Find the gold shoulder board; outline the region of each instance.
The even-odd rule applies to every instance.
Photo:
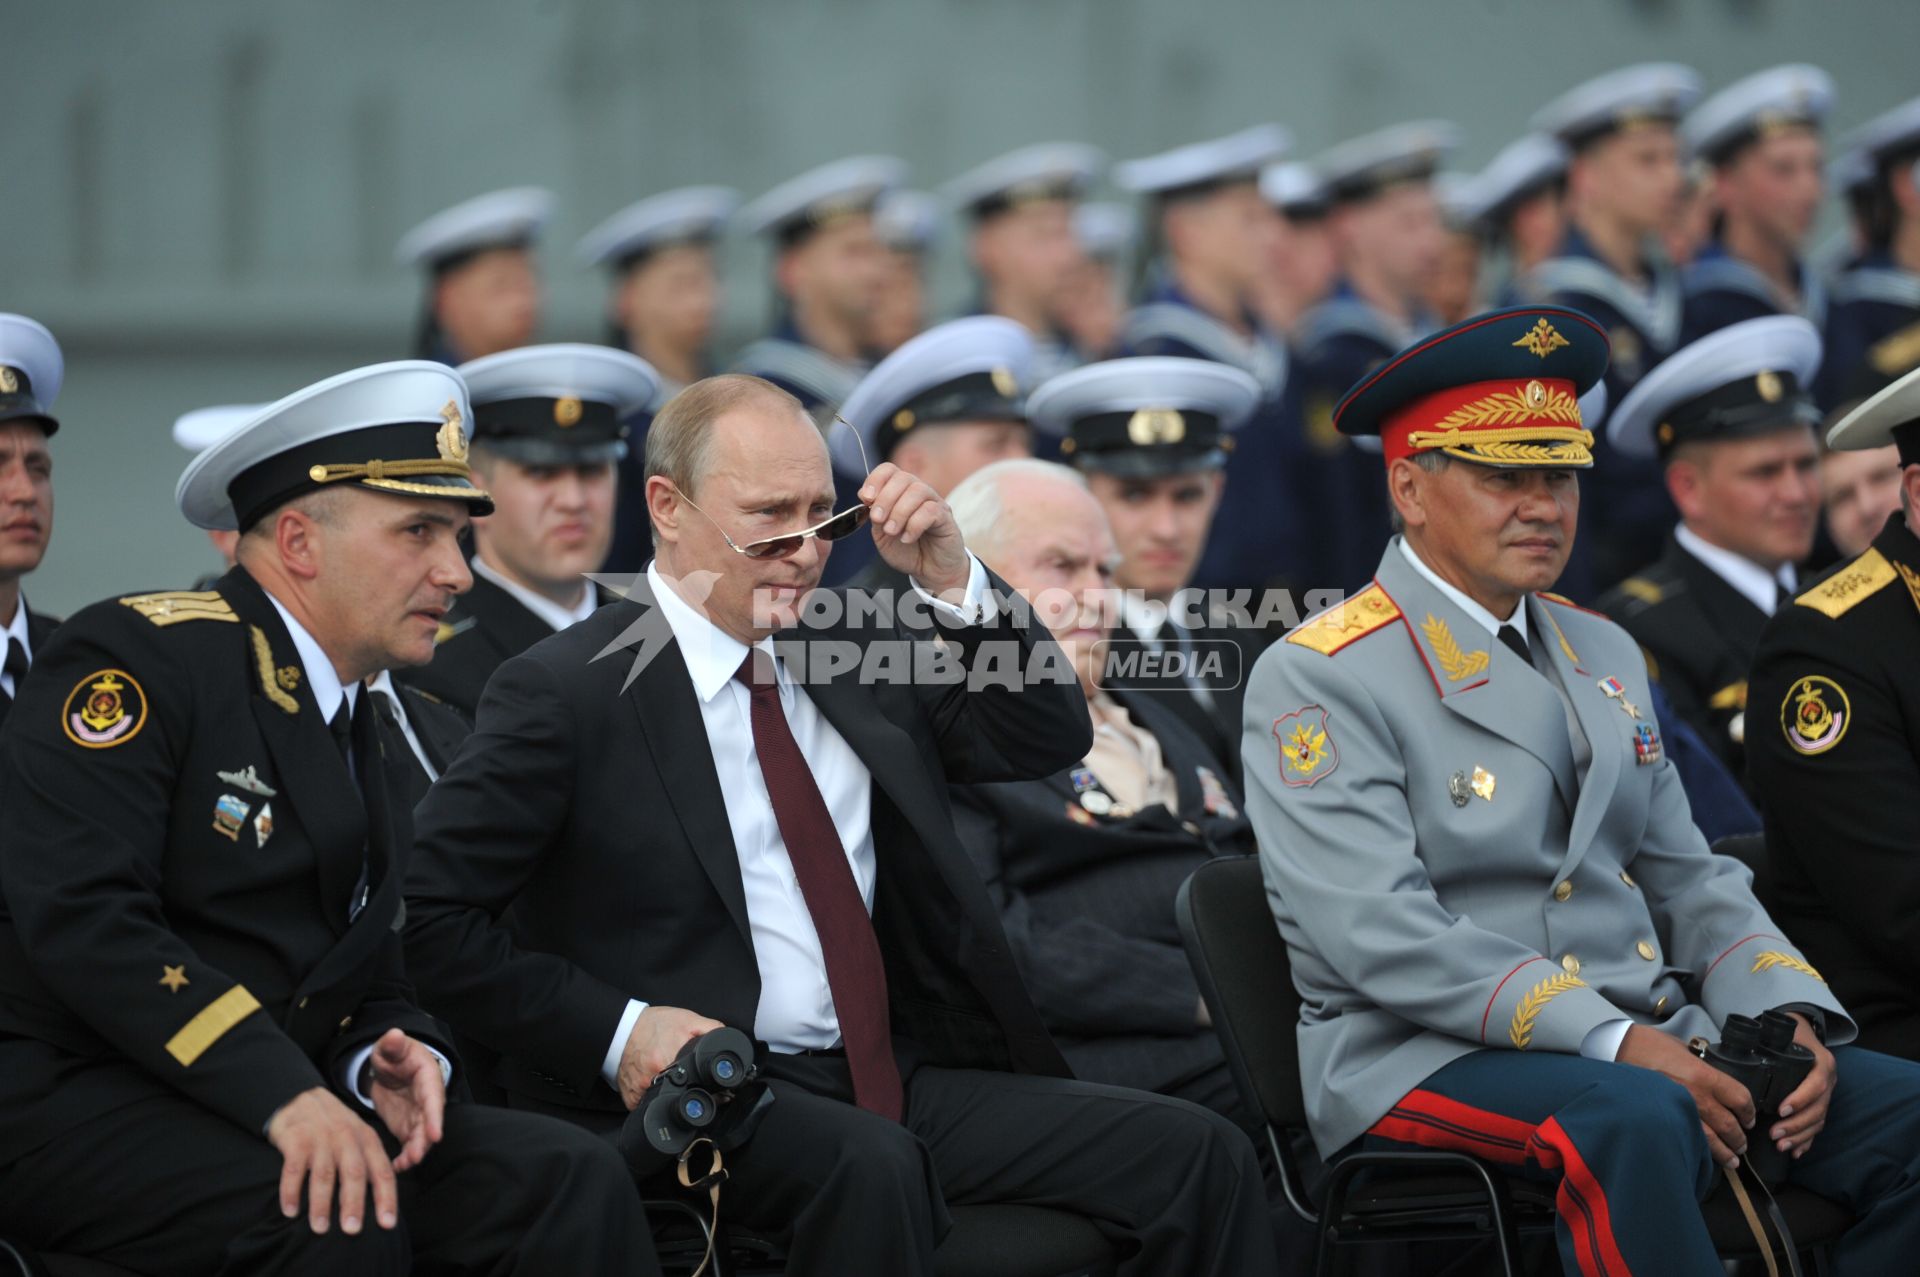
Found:
[[[1797,597],[1796,604],[1818,610],[1830,618],[1837,618],[1860,602],[1896,580],[1896,571],[1878,549],[1871,549],[1821,583]]]
[[[1664,590],[1660,585],[1648,579],[1635,576],[1622,581],[1618,587],[1622,592],[1649,605],[1657,604],[1664,599]]]
[[[198,620],[237,622],[238,618],[224,597],[216,591],[173,591],[121,597],[118,602],[133,609],[156,626],[165,627],[182,622]]]
[[[1331,655],[1350,643],[1399,618],[1401,613],[1385,592],[1376,584],[1354,597],[1304,622],[1286,635],[1286,642],[1306,647],[1326,655]]]

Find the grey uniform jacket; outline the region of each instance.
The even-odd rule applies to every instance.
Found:
[[[1855,1032],[1827,987],[1753,898],[1750,873],[1734,859],[1713,855],[1692,822],[1678,776],[1662,754],[1639,648],[1618,625],[1548,594],[1528,597],[1532,669],[1417,573],[1395,541],[1367,590],[1306,623],[1262,655],[1250,680],[1243,726],[1246,794],[1269,894],[1303,1000],[1298,1037],[1309,1127],[1324,1154],[1343,1149],[1439,1067],[1474,1051],[1578,1053],[1589,1030],[1623,1016],[1680,1038],[1715,1037],[1725,1016],[1796,1004],[1824,1012],[1829,1042],[1846,1042]]]

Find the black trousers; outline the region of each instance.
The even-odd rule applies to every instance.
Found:
[[[1075,1081],[928,1066],[907,1072],[905,1122],[893,1123],[854,1106],[844,1059],[763,1055],[763,1073],[776,1097],[749,1144],[729,1157],[725,1207],[730,1217],[785,1241],[789,1277],[882,1273],[902,1277],[932,1273],[934,1249],[949,1226],[949,1204],[1018,1203],[1053,1207],[1088,1217],[1116,1245],[1126,1277],[1264,1277],[1277,1271],[1272,1232],[1253,1146],[1233,1122],[1186,1101]]]
[[[442,1140],[420,1165],[399,1176],[399,1226],[380,1230],[368,1202],[361,1234],[348,1237],[335,1222],[325,1235],[311,1232],[305,1210],[289,1221],[278,1208],[281,1155],[266,1141],[170,1092],[86,1120],[0,1170],[0,1232],[42,1251],[90,1256],[153,1277],[261,1274],[321,1277],[456,1273],[549,1277],[553,1274],[655,1277],[659,1270],[641,1206],[624,1163],[609,1145],[574,1126],[537,1116],[467,1104],[448,1105]]]

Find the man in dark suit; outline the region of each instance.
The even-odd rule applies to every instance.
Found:
[[[1110,600],[1108,569],[1120,556],[1101,505],[1081,475],[1054,462],[999,462],[977,473],[952,493],[954,515],[967,542],[1030,602],[1055,589],[1080,600],[1080,609],[1057,608],[1049,618],[1054,637],[1074,666],[1095,727],[1094,743],[1085,756],[1041,779],[954,787],[954,805],[961,840],[979,866],[1036,1005],[1079,1078],[1184,1097],[1253,1126],[1241,1110],[1219,1041],[1213,1033],[1175,924],[1174,897],[1188,873],[1215,854],[1251,854],[1254,843],[1226,766],[1171,707],[1184,692],[1106,690],[1099,684],[1101,607]]]
[[[21,315],[0,314],[0,723],[4,723],[36,653],[49,640],[57,620],[31,612],[22,593],[21,580],[39,566],[51,537],[53,513],[52,460],[47,442],[59,427],[51,411],[65,368],[59,347],[45,327]]]
[[[637,356],[595,345],[557,344],[520,348],[473,361],[457,369],[469,387],[476,416],[473,466],[495,501],[495,513],[474,523],[473,589],[459,600],[438,631],[434,660],[402,674],[402,679],[471,717],[488,679],[501,662],[592,613],[607,600],[587,575],[602,568],[613,534],[618,460],[626,454],[627,420],[654,398],[658,376]]]
[[[499,1057],[493,1073],[514,1105],[563,1114],[597,1131],[614,1130],[688,1040],[726,1024],[752,1033],[775,1101],[730,1169],[733,1217],[783,1237],[789,1274],[928,1273],[952,1202],[1035,1200],[1087,1215],[1119,1244],[1123,1274],[1262,1273],[1274,1265],[1252,1149],[1232,1124],[1187,1103],[1073,1082],[1021,983],[993,908],[954,833],[946,785],[1042,776],[1084,755],[1091,737],[1085,707],[1045,633],[992,604],[987,573],[967,554],[947,508],[926,484],[885,463],[861,487],[862,505],[835,516],[827,449],[796,399],[761,379],[736,375],[696,383],[664,409],[649,430],[648,491],[658,554],[634,596],[503,665],[488,688],[473,736],[422,806],[405,926],[410,968],[434,1012]],[[827,542],[855,531],[870,510],[877,552],[907,574],[938,638],[922,643],[820,616],[845,596],[815,593]]]
[[[446,1101],[453,1050],[411,999],[396,928],[410,827],[393,742],[366,707],[362,676],[429,656],[438,615],[469,580],[457,538],[487,499],[467,478],[464,385],[441,365],[401,362],[346,373],[289,397],[188,467],[178,497],[191,522],[240,530],[240,563],[211,590],[127,596],[85,609],[47,644],[0,739],[0,896],[0,1230],[37,1247],[97,1257],[151,1274],[472,1271],[525,1274],[654,1271],[644,1220],[619,1157],[569,1125]]]
[[[1635,637],[1678,715],[1692,726],[1738,777],[1745,778],[1749,670],[1767,620],[1796,594],[1796,567],[1811,551],[1819,514],[1818,457],[1812,426],[1820,418],[1809,391],[1821,350],[1818,332],[1802,318],[1782,315],[1743,321],[1691,343],[1645,377],[1608,421],[1608,441],[1614,451],[1659,463],[1681,517],[1659,559],[1635,573],[1601,599],[1598,607]]]

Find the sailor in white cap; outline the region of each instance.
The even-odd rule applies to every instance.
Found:
[[[188,464],[175,498],[192,523],[241,531],[239,564],[211,590],[129,594],[87,607],[54,634],[16,703],[0,753],[8,910],[0,940],[14,954],[0,1018],[0,1144],[35,1193],[0,1202],[0,1230],[15,1241],[163,1272],[388,1273],[473,1265],[499,1273],[570,1272],[656,1272],[643,1213],[622,1160],[605,1144],[552,1119],[451,1100],[456,1051],[444,1031],[414,1003],[396,937],[411,830],[397,743],[369,706],[362,678],[431,657],[438,618],[470,579],[459,545],[470,515],[490,507],[468,473],[466,387],[444,364],[408,360],[342,373],[276,402]]]
[[[740,202],[737,192],[719,185],[679,188],[650,196],[613,214],[580,241],[575,255],[608,271],[613,287],[608,301],[609,345],[643,359],[661,379],[658,396],[626,418],[628,451],[619,464],[619,492],[610,562],[642,565],[650,555],[650,529],[644,502],[644,440],[653,410],[687,384],[711,373],[711,340],[722,297],[715,247]]]
[[[1495,289],[1501,307],[1516,304],[1515,283],[1558,250],[1566,231],[1566,178],[1569,150],[1560,140],[1542,133],[1527,133],[1502,148],[1465,190],[1460,214],[1475,225],[1489,247],[1501,257],[1500,282]]]
[[[740,203],[738,193],[727,187],[701,186],[671,190],[645,198],[613,214],[581,240],[575,252],[584,261],[607,270],[614,284],[609,306],[610,344],[644,359],[659,374],[665,397],[711,372],[708,347],[721,298],[713,248]]]
[[[22,592],[22,579],[40,566],[50,540],[54,514],[53,467],[48,442],[59,426],[51,412],[64,378],[64,361],[59,345],[43,325],[20,314],[0,314],[0,645],[0,723],[4,721],[37,650],[44,645],[58,623],[57,619],[30,611]]]
[[[1091,145],[1057,141],[1027,146],[983,163],[949,182],[942,193],[968,225],[968,256],[978,279],[977,313],[1005,316],[1024,325],[1035,337],[1035,381],[1042,381],[1079,362],[1061,334],[1060,304],[1071,273],[1080,258],[1073,221],[1075,206],[1106,169],[1105,156]]]
[[[1390,533],[1386,493],[1377,456],[1359,449],[1332,425],[1334,406],[1365,373],[1435,326],[1422,300],[1423,285],[1437,266],[1444,236],[1431,181],[1440,163],[1459,145],[1459,130],[1447,121],[1422,120],[1389,127],[1335,145],[1314,162],[1330,200],[1329,227],[1339,273],[1327,298],[1302,317],[1295,333],[1294,350],[1304,414],[1305,456],[1298,468],[1308,523],[1322,535],[1312,585],[1356,589],[1368,580]]]
[[[1057,306],[1058,323],[1078,359],[1100,359],[1112,354],[1120,342],[1126,315],[1123,282],[1139,237],[1139,216],[1131,206],[1117,202],[1093,201],[1082,203],[1075,208],[1073,230],[1079,251]]]
[[[1648,375],[1614,411],[1605,427],[1609,447],[1659,464],[1680,515],[1659,557],[1602,597],[1598,606],[1627,629],[1648,653],[1649,664],[1677,710],[1743,779],[1748,672],[1767,619],[1796,594],[1796,566],[1810,555],[1819,517],[1818,459],[1814,428],[1820,419],[1810,389],[1822,355],[1818,331],[1798,316],[1773,316],[1741,322],[1687,345]]]
[[[1832,408],[1877,391],[1920,365],[1920,98],[1914,98],[1870,121],[1849,137],[1849,150],[1858,155],[1861,170],[1872,174],[1859,185],[1855,208],[1863,232],[1864,248],[1860,257],[1832,284],[1826,339],[1827,357],[1818,391],[1822,406]]]
[[[1278,233],[1272,238],[1271,270],[1258,294],[1258,308],[1268,328],[1284,337],[1292,335],[1302,317],[1329,296],[1339,272],[1328,221],[1331,204],[1327,186],[1310,164],[1300,161],[1284,161],[1266,166],[1260,176],[1260,191],[1277,216]]]
[[[1031,455],[1025,411],[1026,392],[1033,384],[1035,340],[1025,326],[1001,316],[970,316],[940,324],[913,338],[877,364],[848,397],[829,439],[836,475],[843,485],[856,489],[872,468],[888,460],[927,483],[942,498],[973,472],[995,461]],[[860,588],[906,590],[907,578],[868,552],[850,582]],[[856,537],[838,544],[835,554],[871,547],[871,538]]]
[[[1146,295],[1128,317],[1121,353],[1203,359],[1240,369],[1261,385],[1262,405],[1241,437],[1214,537],[1195,578],[1202,587],[1249,588],[1263,585],[1302,553],[1292,483],[1299,469],[1291,460],[1299,439],[1297,395],[1290,383],[1288,354],[1280,336],[1267,327],[1256,308],[1266,282],[1277,224],[1259,189],[1261,172],[1285,155],[1291,140],[1285,128],[1271,124],[1115,166],[1114,179],[1121,188],[1147,196]]]
[[[420,269],[428,284],[414,355],[450,365],[525,344],[532,336],[540,317],[541,291],[532,250],[551,215],[553,199],[548,191],[532,186],[493,191],[446,209],[414,227],[399,242],[394,253],[399,264]]]
[[[1714,215],[1711,235],[1683,273],[1684,307],[1683,340],[1690,341],[1739,321],[1774,314],[1798,314],[1819,328],[1825,324],[1826,296],[1821,280],[1801,259],[1825,193],[1825,149],[1821,127],[1835,97],[1832,79],[1818,67],[1793,63],[1752,74],[1706,99],[1687,116],[1681,127],[1682,140],[1693,155],[1708,166]]]
[[[171,430],[172,440],[189,453],[197,455],[224,440],[259,415],[268,406],[264,404],[226,404],[202,407],[183,414],[176,419]],[[210,543],[223,560],[222,571],[234,567],[239,533],[235,529],[211,528],[204,530]],[[195,582],[194,589],[210,589],[217,583],[218,575],[206,575]]]
[[[1187,594],[1221,508],[1229,455],[1260,403],[1260,387],[1244,372],[1214,361],[1152,356],[1114,359],[1086,366],[1044,384],[1028,403],[1035,430],[1058,439],[1062,460],[1082,473],[1107,516],[1120,556],[1112,584],[1125,592],[1115,646],[1162,656],[1177,649],[1189,659],[1180,662],[1121,660],[1111,666],[1108,686],[1166,691],[1165,702],[1237,779],[1240,746],[1240,688],[1258,650],[1257,634],[1211,615],[1198,591]]]
[[[773,246],[776,317],[772,334],[747,346],[736,358],[732,370],[759,376],[794,394],[823,427],[869,365],[872,318],[883,282],[884,251],[873,226],[876,202],[905,181],[906,165],[891,156],[861,156],[840,160],[803,173],[759,197],[742,210],[737,221],[749,232],[766,237]]]
[[[1678,272],[1663,256],[1659,240],[1681,214],[1685,179],[1676,126],[1702,92],[1697,72],[1678,64],[1654,63],[1624,67],[1576,86],[1535,113],[1530,126],[1569,146],[1567,232],[1552,256],[1515,281],[1519,299],[1568,306],[1590,316],[1607,331],[1612,355],[1606,377],[1610,401],[1617,406],[1642,376],[1679,346],[1684,307]],[[1659,552],[1659,529],[1673,523],[1673,511],[1654,463],[1604,447],[1587,478],[1575,551],[1558,588],[1578,599],[1613,584]]]
[[[1450,326],[1483,309],[1480,296],[1483,240],[1474,216],[1476,175],[1457,171],[1436,173],[1431,186],[1441,225],[1440,249],[1419,293],[1422,308],[1435,324]]]
[[[869,326],[868,344],[876,359],[896,349],[927,326],[927,274],[931,253],[939,238],[946,211],[940,200],[928,192],[913,190],[895,190],[882,197],[874,209],[874,230],[885,249],[882,287]]]
[[[629,353],[593,345],[559,344],[520,348],[461,365],[474,413],[472,466],[493,499],[494,511],[473,525],[472,586],[441,622],[432,663],[403,673],[402,679],[472,716],[488,678],[501,663],[555,632],[589,616],[606,600],[586,574],[602,570],[612,536],[617,464],[628,448],[628,418],[655,399],[659,378],[644,361]],[[643,563],[608,565],[615,571],[639,571]]]

